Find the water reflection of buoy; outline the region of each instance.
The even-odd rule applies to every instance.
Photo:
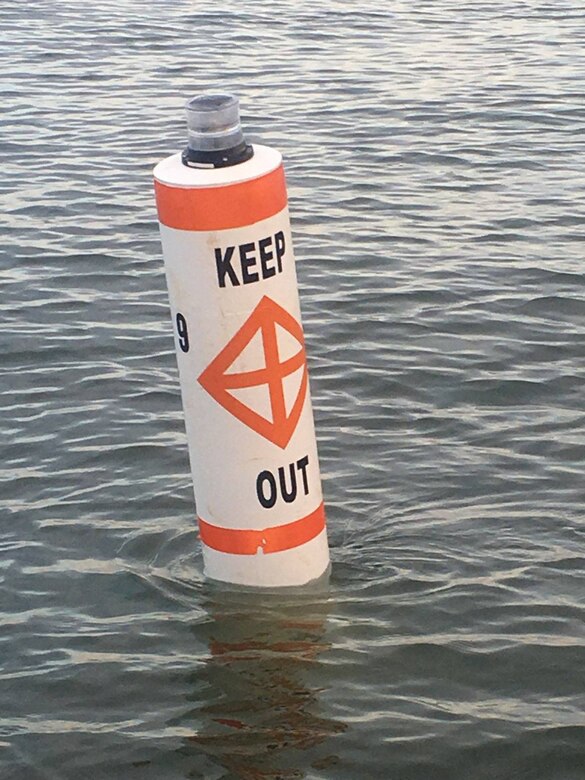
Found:
[[[318,596],[304,600],[267,598],[261,611],[253,594],[222,594],[206,605],[211,621],[207,624],[209,635],[209,656],[204,668],[195,673],[198,707],[180,722],[183,729],[192,721],[195,733],[186,739],[185,754],[194,749],[241,780],[280,780],[306,777],[309,768],[333,767],[338,760],[329,739],[347,729],[344,723],[326,716],[318,698],[326,685],[326,674],[320,658],[331,647],[326,638],[327,599]],[[201,763],[194,755],[193,763]]]
[[[155,188],[178,360],[185,417],[206,574],[215,579],[252,586],[302,585],[321,576],[329,567],[324,511],[287,203],[286,185],[280,152],[266,146],[246,144],[240,125],[237,99],[228,95],[201,95],[188,102],[189,145],[186,151],[163,160],[154,170]]]

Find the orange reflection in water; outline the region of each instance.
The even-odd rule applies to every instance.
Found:
[[[242,780],[283,780],[305,778],[310,768],[324,768],[336,763],[337,758],[320,747],[329,738],[345,730],[345,724],[320,714],[319,694],[327,687],[326,667],[319,657],[331,647],[325,639],[327,599],[289,597],[283,602],[261,594],[246,593],[235,596],[231,594],[216,595],[209,607],[213,622],[210,629],[209,654],[204,678],[211,687],[211,696],[198,712],[205,717],[205,723],[196,735],[188,739],[191,746],[196,745],[216,764]]]

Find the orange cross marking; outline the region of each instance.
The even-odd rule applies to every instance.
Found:
[[[199,376],[198,382],[217,402],[243,423],[265,438],[284,449],[294,433],[304,405],[308,386],[308,375],[302,328],[295,318],[269,297],[264,296],[248,318],[224,348]],[[254,337],[259,330],[261,334],[265,361],[265,368],[237,373],[225,373]],[[268,420],[235,397],[228,390],[267,385],[270,399],[272,420]],[[277,323],[299,342],[299,352],[281,363],[279,354],[276,327]],[[300,386],[290,414],[286,410],[283,379],[302,367],[303,371]]]

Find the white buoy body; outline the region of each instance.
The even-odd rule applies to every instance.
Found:
[[[329,567],[324,509],[310,396],[283,167],[280,153],[268,147],[255,145],[250,159],[235,165],[217,168],[196,168],[185,165],[179,153],[161,162],[154,170],[156,196],[176,347],[205,572],[209,578],[242,585],[270,587],[302,585],[320,577]]]

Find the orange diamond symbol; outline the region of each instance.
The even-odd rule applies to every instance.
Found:
[[[308,389],[308,375],[303,333],[300,324],[284,309],[269,297],[264,296],[248,318],[224,348],[199,376],[198,382],[218,403],[243,423],[262,436],[283,449],[287,446],[295,430],[303,408]],[[262,386],[267,387],[272,420],[267,418],[236,397],[231,391]],[[256,369],[237,372],[228,370],[260,333],[264,357],[264,367]],[[298,351],[281,361],[277,331],[278,325],[298,343]],[[285,394],[285,379],[302,368],[301,380],[296,396],[287,414]]]

